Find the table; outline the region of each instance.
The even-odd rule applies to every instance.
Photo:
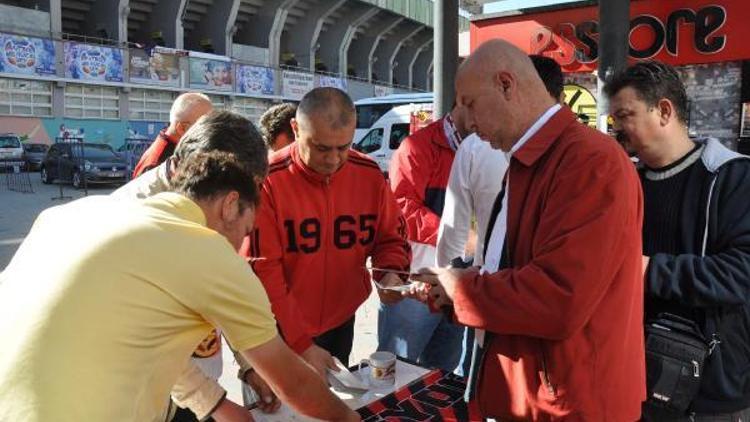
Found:
[[[351,408],[357,410],[366,422],[405,420],[416,421],[457,421],[465,422],[482,420],[477,411],[468,408],[462,397],[466,386],[464,378],[439,370],[430,370],[398,359],[396,366],[396,380],[394,386],[373,388],[364,393],[351,390],[339,385],[332,386],[331,390]],[[264,414],[257,409],[251,411],[256,421],[266,422],[299,421],[312,422],[319,420],[297,414],[285,404],[278,412],[270,415]],[[368,370],[364,367],[360,370],[351,370],[363,380],[367,379]]]

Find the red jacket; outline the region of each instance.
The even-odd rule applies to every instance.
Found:
[[[645,368],[643,319],[643,277],[641,252],[642,194],[634,166],[614,140],[577,122],[574,114],[564,106],[511,159],[509,170],[510,190],[506,244],[508,268],[493,274],[468,276],[458,285],[454,301],[456,317],[461,324],[488,330],[478,382],[477,400],[484,416],[539,421],[634,421],[640,418],[641,403],[645,398]]]
[[[161,130],[156,139],[142,155],[133,172],[133,179],[139,176],[143,173],[159,165],[172,155],[178,143],[178,140],[166,134],[165,130]]]
[[[442,214],[445,198],[445,193],[455,153],[448,143],[443,127],[443,119],[439,119],[424,128],[405,138],[392,157],[389,172],[391,187],[407,223],[409,241],[436,246],[440,218]]]
[[[314,172],[301,162],[296,143],[271,155],[269,174],[263,185],[261,203],[256,216],[256,229],[243,253],[249,253],[254,270],[266,288],[275,315],[286,343],[297,352],[302,352],[311,345],[312,338],[338,326],[349,320],[371,292],[370,276],[365,268],[367,256],[371,256],[374,267],[409,270],[410,250],[405,238],[405,224],[383,175],[376,163],[360,153],[350,150],[348,161],[332,176],[324,176]]]

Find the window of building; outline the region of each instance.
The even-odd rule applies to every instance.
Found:
[[[215,110],[230,110],[230,105],[229,98],[228,96],[208,94],[207,95],[210,99]]]
[[[240,97],[235,97],[232,103],[232,111],[242,115],[250,120],[255,124],[257,124],[261,116],[267,109],[271,107],[271,102],[254,98]]]
[[[18,79],[0,78],[0,114],[20,116],[42,116],[44,117],[52,115],[52,82],[44,81],[37,81]]]
[[[119,94],[117,88],[100,86],[77,84],[67,84],[65,87],[65,116],[75,118],[92,118],[119,119]]]
[[[146,89],[133,89],[129,95],[129,111],[131,120],[138,120],[164,122],[169,122],[169,113],[173,102],[177,95],[176,93],[169,91]]]

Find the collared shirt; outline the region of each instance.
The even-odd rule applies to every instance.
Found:
[[[276,337],[276,324],[263,286],[247,264],[222,235],[207,227],[205,214],[196,203],[179,194],[168,192],[140,201],[118,199],[107,196],[89,197],[43,211],[6,269],[0,275],[0,334],[9,341],[0,359],[0,420],[37,421],[164,421],[170,391],[196,345],[215,326],[221,327],[229,341],[239,350],[252,349]],[[39,257],[44,257],[45,265],[39,265]]]
[[[483,273],[493,273],[499,271],[500,262],[505,240],[505,235],[507,227],[507,214],[509,191],[509,173],[505,178],[505,194],[502,199],[502,206],[494,226],[490,239],[486,253],[486,260],[481,271]],[[506,155],[509,164],[513,154],[526,144],[526,142],[538,132],[561,107],[561,104],[555,104],[544,113],[540,117],[525,133]]]

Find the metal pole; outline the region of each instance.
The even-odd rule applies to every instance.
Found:
[[[433,74],[434,96],[434,107],[433,114],[436,119],[450,111],[455,98],[455,90],[454,85],[458,59],[458,0],[435,0],[434,5],[434,70]]]
[[[597,126],[600,131],[607,133],[607,118],[609,111],[609,103],[602,89],[615,73],[626,66],[629,47],[629,28],[630,0],[599,0],[599,38],[598,55],[599,59],[598,74]]]

